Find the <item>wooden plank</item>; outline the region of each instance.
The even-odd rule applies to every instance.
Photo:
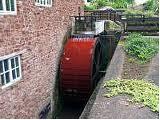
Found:
[[[152,32],[150,31],[158,32],[160,30],[156,29],[142,29],[134,28],[130,28],[128,29],[127,27],[126,31],[131,32],[141,32],[139,31],[144,32]]]
[[[159,22],[159,17],[148,17],[150,18],[145,18],[145,21],[151,21],[155,22],[155,21]]]

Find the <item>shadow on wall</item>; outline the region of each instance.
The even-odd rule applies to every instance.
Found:
[[[62,47],[59,51],[58,60],[57,58],[56,64],[57,62],[56,69],[56,76],[53,80],[52,86],[53,88],[53,90],[51,94],[52,95],[51,100],[41,111],[39,114],[39,118],[42,119],[51,119],[56,118],[57,114],[58,115],[62,108],[62,100],[59,90],[59,71],[60,59],[63,52],[63,48],[69,38],[70,38],[72,29],[71,27],[68,27],[67,32],[66,32],[62,42]]]
[[[59,83],[60,85],[59,76],[60,78],[59,72],[60,68],[59,70],[60,64],[60,59],[63,52],[64,46],[69,38],[71,37],[72,27],[70,27],[72,26],[68,27],[67,32],[66,32],[62,42],[62,47],[59,52],[58,58],[56,64],[57,62],[56,69],[56,76],[54,80],[52,81],[54,82],[53,85],[52,97],[51,104],[51,108],[50,113],[49,113],[47,118],[54,119],[52,118],[56,118],[56,117],[62,109],[62,100],[63,100],[60,92]]]

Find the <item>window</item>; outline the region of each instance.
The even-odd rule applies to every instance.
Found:
[[[8,86],[15,82],[16,81],[21,79],[21,69],[20,60],[20,56],[17,56],[10,58],[0,61],[0,78],[2,86],[2,87],[4,86]]]
[[[35,0],[35,5],[40,6],[51,7],[52,5],[52,0]]]
[[[15,15],[16,13],[16,0],[0,0],[0,15]]]

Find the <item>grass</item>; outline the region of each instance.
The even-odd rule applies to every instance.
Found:
[[[157,86],[152,83],[146,82],[148,81],[140,80],[127,80],[123,79],[125,80],[111,80],[107,81],[104,83],[104,87],[107,89],[107,93],[103,96],[110,97],[115,96],[121,94],[128,95],[132,97],[132,102],[135,102],[142,103],[146,106],[150,107],[152,111],[157,112],[159,111],[159,90],[158,86]]]

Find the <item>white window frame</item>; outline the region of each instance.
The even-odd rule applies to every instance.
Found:
[[[3,10],[0,10],[0,15],[17,15],[17,4],[16,0],[14,0],[14,11],[7,11],[6,8],[6,0],[2,0],[2,2]],[[10,4],[10,8],[11,10],[11,6]]]
[[[0,59],[0,61],[4,62],[4,60],[8,59],[8,67],[9,67],[7,71],[4,70],[4,69],[4,65],[3,64],[3,68],[4,72],[3,70],[3,73],[0,73],[0,75],[7,73],[5,72],[9,72],[9,74],[10,82],[6,84],[6,80],[4,80],[5,84],[3,86],[2,84],[2,89],[8,87],[12,85],[21,79],[22,77],[21,62],[20,55],[15,55],[17,56],[13,56],[6,58],[5,56],[4,59]],[[16,67],[16,65],[13,69],[11,66],[11,59],[15,58],[14,59],[17,57],[18,58],[18,62],[19,66]],[[16,69],[17,68],[19,68],[19,77],[17,77],[17,74],[15,79],[13,79],[12,74],[12,70]],[[2,83],[1,79],[1,75],[0,78],[1,83]],[[13,61],[15,62],[15,60]],[[15,65],[15,63],[13,64]],[[14,70],[16,71],[18,70]]]
[[[37,6],[48,7],[52,7],[52,1],[53,0],[50,0],[50,2],[51,4],[43,4],[45,3],[41,4],[41,0],[35,0],[35,5]],[[47,3],[47,0],[42,0],[46,3]],[[39,2],[38,3],[38,1],[39,1]]]

